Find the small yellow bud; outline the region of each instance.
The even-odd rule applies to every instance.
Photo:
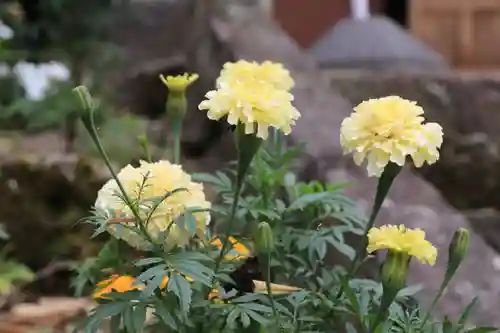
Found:
[[[191,74],[185,73],[181,75],[172,76],[168,76],[160,75],[161,81],[167,86],[169,91],[168,96],[166,108],[167,110],[167,115],[176,123],[172,125],[177,127],[173,131],[180,131],[178,127],[182,125],[179,121],[183,119],[187,111],[187,107],[186,90],[191,84],[197,80],[199,76],[196,74]]]
[[[185,91],[187,88],[189,86],[196,81],[199,77],[199,75],[194,73],[193,74],[185,73],[181,75],[172,76],[168,76],[160,75],[160,78],[163,83],[167,86],[170,91],[179,91],[177,92]]]
[[[255,238],[255,242],[257,251],[261,253],[271,253],[274,249],[274,238],[272,229],[268,222],[260,222],[257,227]]]

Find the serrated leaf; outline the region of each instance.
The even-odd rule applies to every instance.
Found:
[[[178,327],[175,321],[175,320],[169,311],[165,306],[161,305],[157,305],[155,315],[165,324],[169,327],[176,331],[177,331]]]
[[[246,312],[241,312],[240,317],[241,323],[242,321],[243,327],[245,327],[246,328],[250,326],[251,322],[250,318]]]
[[[332,238],[329,238],[328,240],[331,245],[338,251],[346,256],[350,259],[353,260],[355,256],[355,250],[347,244],[339,242]]]
[[[161,264],[150,268],[145,271],[138,276],[136,278],[136,282],[144,282],[153,279],[160,274],[163,278],[166,274],[167,265],[165,264]]]
[[[248,315],[249,316],[257,322],[262,325],[266,325],[270,322],[269,320],[258,313],[254,311],[250,310],[245,311]]]
[[[134,262],[134,265],[138,267],[146,266],[163,262],[164,259],[159,257],[152,257],[150,258],[146,258],[140,259]]]
[[[458,326],[464,327],[462,326],[465,325],[466,322],[477,303],[478,299],[478,297],[477,296],[472,299],[472,300],[466,307],[463,311],[458,321]]]
[[[241,310],[237,308],[234,308],[229,314],[226,319],[226,326],[230,328],[235,328],[236,326],[236,320],[240,314],[241,312]]]
[[[476,328],[466,331],[466,333],[487,333],[498,332],[499,330],[499,328],[491,327],[478,327],[480,328]]]
[[[163,272],[158,274],[151,280],[146,284],[146,288],[142,291],[142,294],[146,296],[152,296],[154,292],[158,289],[164,280],[167,275],[167,271],[163,271]]]
[[[183,311],[188,312],[190,307],[192,290],[191,289],[188,281],[182,276],[178,274],[174,274],[170,276],[167,287],[167,291],[171,292],[175,294],[179,300],[181,307]]]
[[[317,193],[307,194],[303,195],[298,198],[289,206],[287,210],[291,211],[296,210],[301,210],[304,208],[309,204],[317,202],[330,196],[332,192],[319,192],[321,193]]]
[[[139,333],[143,331],[146,319],[147,307],[148,306],[144,304],[140,304],[135,307],[133,314],[133,329],[135,329],[131,332],[135,332]]]

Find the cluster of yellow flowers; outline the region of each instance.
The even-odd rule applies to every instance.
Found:
[[[353,153],[354,160],[359,166],[367,157],[368,163],[367,168],[369,176],[380,176],[388,163],[392,162],[401,166],[405,163],[406,157],[411,156],[416,167],[422,166],[424,162],[431,164],[436,162],[440,156],[438,151],[443,141],[442,127],[436,123],[428,123],[424,124],[423,109],[414,102],[395,96],[381,98],[367,100],[355,107],[352,115],[343,121],[341,127],[340,141],[346,153]]]
[[[291,133],[291,127],[300,116],[299,111],[292,105],[293,95],[288,91],[293,87],[294,83],[289,73],[282,65],[269,62],[261,64],[242,60],[235,63],[229,63],[225,64],[217,81],[217,89],[206,93],[206,99],[200,103],[199,109],[208,111],[208,118],[218,120],[227,115],[227,121],[232,125],[243,124],[246,134],[256,133],[257,138],[267,139],[270,126],[280,130],[285,134]]]
[[[146,230],[152,239],[156,239],[161,233],[169,228],[170,232],[165,241],[166,249],[178,246],[185,246],[191,238],[191,234],[186,228],[182,228],[173,221],[188,209],[193,208],[209,209],[212,205],[206,199],[203,190],[203,184],[192,181],[190,175],[183,171],[182,167],[164,160],[153,163],[141,161],[140,166],[136,168],[130,165],[123,168],[117,176],[124,189],[127,196],[134,202],[139,202],[139,215],[146,222]],[[95,207],[104,211],[120,212],[120,217],[124,221],[135,221],[133,213],[125,201],[116,180],[110,179],[98,193]],[[131,228],[125,223],[108,223],[107,231],[115,237],[123,240],[132,246],[139,249],[147,249],[149,244],[146,239]],[[205,234],[206,226],[210,221],[210,214],[204,211],[192,213],[196,220],[196,235],[202,238]],[[166,193],[178,190],[160,203],[152,213],[151,207],[155,201],[161,199]]]
[[[364,101],[355,108],[353,114],[342,122],[340,140],[345,153],[353,153],[355,163],[360,164],[367,158],[367,168],[369,176],[380,176],[389,162],[402,166],[409,155],[418,168],[426,162],[432,164],[438,160],[443,135],[441,126],[435,123],[424,123],[423,110],[416,103],[394,96]],[[255,134],[258,138],[267,139],[270,126],[288,135],[300,114],[292,104],[293,96],[290,91],[295,84],[289,73],[281,64],[269,62],[257,63],[243,60],[225,64],[216,83],[216,90],[209,91],[199,106],[199,110],[207,110],[208,118],[218,120],[226,116],[230,124],[244,126],[246,134]],[[166,229],[171,229],[165,243],[165,247],[185,246],[192,236],[188,230],[175,223],[176,218],[190,208],[210,208],[211,204],[206,200],[203,190],[203,185],[192,181],[190,175],[183,171],[182,167],[166,161],[151,163],[142,161],[137,168],[128,165],[119,172],[118,178],[127,196],[134,202],[138,203],[138,213],[145,222],[145,231],[154,240]],[[437,251],[426,239],[424,231],[407,229],[403,225],[372,228],[368,234],[368,252],[383,249],[404,252],[419,259],[423,263],[435,264]],[[120,213],[115,216],[111,216],[107,228],[110,234],[139,249],[148,249],[149,242],[127,224],[137,222],[133,212],[125,202],[117,182],[111,178],[99,192],[95,208]],[[98,285],[101,289],[93,296],[98,297],[112,290],[120,292],[142,288],[133,284],[134,278],[130,276],[114,276]],[[177,77],[161,78],[171,90],[184,89],[197,79],[198,75],[185,75]],[[206,226],[210,220],[210,213],[204,211],[194,213],[196,224],[196,235],[201,238],[205,236]],[[243,259],[249,256],[250,250],[231,237],[233,251],[226,256],[227,260]],[[186,189],[171,195],[159,205],[150,217],[151,203],[167,193],[179,189]],[[211,243],[221,248],[223,243],[216,237]],[[161,286],[166,287],[168,277]]]

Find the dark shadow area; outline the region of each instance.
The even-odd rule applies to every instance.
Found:
[[[392,19],[405,28],[408,28],[409,24],[409,19],[408,10],[409,12],[408,0],[385,0],[383,3],[383,13],[387,16]]]

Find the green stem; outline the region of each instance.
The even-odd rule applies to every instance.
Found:
[[[385,168],[383,173],[377,184],[377,188],[374,202],[370,216],[360,243],[358,247],[353,261],[349,269],[346,277],[347,281],[351,278],[356,271],[366,255],[366,248],[368,244],[368,240],[367,235],[370,229],[372,228],[384,201],[394,180],[401,170],[401,167],[390,162]],[[337,295],[337,299],[341,297],[344,290],[343,288],[344,284],[342,284]]]
[[[230,217],[221,250],[215,264],[215,269],[214,271],[216,275],[220,267],[220,265],[229,245],[229,238],[232,232],[235,219],[236,211],[238,206],[241,189],[241,183],[237,181],[234,193],[234,197],[231,209]]]
[[[171,121],[172,130],[174,137],[174,143],[173,147],[174,153],[174,164],[180,164],[181,151],[181,147],[182,125],[182,118],[176,118]]]
[[[430,316],[438,301],[443,294],[446,287],[450,281],[451,280],[451,276],[445,276],[442,283],[441,284],[437,294],[435,296],[433,300],[422,321],[420,326],[419,331],[421,331],[427,322]]]
[[[139,228],[144,237],[149,241],[152,242],[151,238],[145,227],[144,222],[141,217],[139,213],[126,191],[124,187],[116,173],[113,168],[109,157],[103,146],[96,129],[93,117],[90,117],[90,125],[88,129],[93,140],[96,145],[99,152],[103,158],[104,161],[113,178],[116,182],[122,194],[126,204],[131,210],[134,216],[138,222]]]
[[[270,262],[271,254],[269,253],[268,252],[267,256],[264,261],[263,267],[262,271],[265,272],[265,282],[268,296],[276,323],[278,329],[281,328],[279,315],[277,310],[276,307],[273,297],[271,285],[271,267]]]

